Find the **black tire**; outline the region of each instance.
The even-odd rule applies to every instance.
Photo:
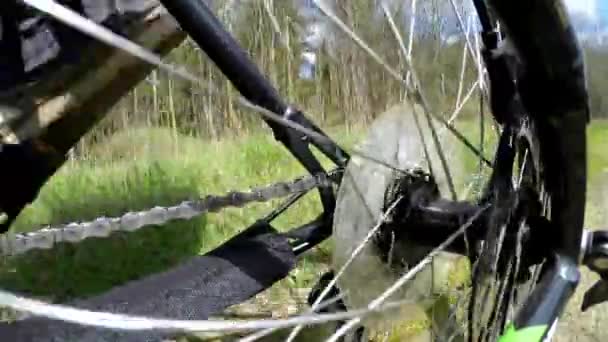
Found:
[[[579,261],[586,197],[586,126],[589,120],[588,98],[582,52],[561,0],[516,1],[492,0],[488,3],[506,29],[508,37],[515,48],[518,58],[517,88],[525,113],[524,117],[531,123],[520,141],[527,145],[521,150],[534,151],[536,181],[539,188],[543,188],[548,198],[546,212],[553,233],[557,237],[553,252],[558,253],[575,261]],[[479,321],[485,311],[476,312],[481,316],[474,317],[476,303],[486,307],[490,303],[501,303],[512,304],[516,307],[525,302],[536,284],[541,266],[537,265],[529,270],[517,270],[530,273],[526,283],[515,282],[513,277],[522,275],[505,276],[498,290],[516,287],[522,296],[520,303],[514,303],[513,297],[508,298],[509,290],[490,301],[487,296],[495,296],[481,290],[484,277],[495,277],[479,267],[473,275],[473,293],[470,304],[469,321],[481,323],[476,330],[469,324],[469,341],[495,341],[502,333],[508,320],[514,316],[509,307],[497,306],[491,308],[489,322]],[[479,265],[490,264],[497,256],[487,251],[496,246],[486,246],[476,261]],[[485,241],[497,242],[497,227],[489,227]],[[517,258],[510,258],[509,262],[515,262]]]

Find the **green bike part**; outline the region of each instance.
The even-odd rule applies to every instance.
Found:
[[[541,342],[544,335],[548,328],[548,325],[531,326],[516,330],[514,326],[510,325],[506,330],[503,336],[499,340],[499,342]]]

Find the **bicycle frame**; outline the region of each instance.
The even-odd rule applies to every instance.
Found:
[[[555,332],[558,320],[568,301],[574,292],[580,278],[578,264],[568,257],[561,255],[555,255],[548,269],[546,269],[537,286],[528,298],[514,320],[507,328],[504,334],[498,341],[503,342],[532,342],[549,341]]]
[[[163,4],[172,15],[177,19],[181,26],[217,66],[243,96],[252,103],[275,113],[323,136],[328,137],[321,129],[312,123],[302,112],[287,104],[279,95],[277,91],[262,74],[240,46],[203,1],[182,0],[170,1],[161,0]],[[343,167],[347,162],[349,158],[348,154],[328,138],[326,143],[310,139],[303,134],[291,128],[286,127],[268,119],[263,119],[273,131],[275,139],[282,143],[295,158],[313,175],[326,172],[310,149],[311,143],[338,166]],[[313,241],[307,241],[307,248],[296,251],[299,254],[321,242],[331,235],[331,227],[335,205],[335,197],[331,188],[319,189],[320,198],[323,206],[323,213],[320,218],[302,226],[300,230],[307,230],[310,235],[314,235]],[[268,218],[274,218],[288,207],[291,203],[278,212],[271,213]],[[296,234],[299,230],[295,228]]]
[[[580,128],[588,123],[581,123],[573,113],[588,112],[584,68],[581,62],[582,55],[575,36],[563,11],[561,1],[537,1],[531,5],[529,0],[507,1],[492,0],[491,4],[509,30],[510,36],[521,54],[525,56],[528,63],[525,74],[515,76],[532,86],[518,89],[524,106],[533,115],[550,115],[558,123],[554,126],[545,128],[545,135],[562,134],[567,137],[572,127]],[[562,226],[555,227],[558,237],[552,255],[537,286],[500,340],[504,342],[519,341],[523,342],[540,341],[552,337],[558,318],[579,282],[578,262],[581,251],[582,217],[574,213],[584,212],[584,198],[574,195],[569,198],[572,203],[552,203],[557,209]],[[227,77],[242,95],[251,102],[323,135],[327,136],[300,111],[288,106],[234,39],[226,30],[204,2],[199,0],[161,0],[163,4],[178,21],[182,27]],[[311,174],[324,173],[324,169],[309,149],[311,143],[319,149],[339,167],[344,167],[350,157],[335,143],[322,143],[306,138],[302,133],[269,120],[265,120],[278,140],[294,155]],[[335,197],[331,189],[319,189],[324,211],[322,216],[312,225],[304,226],[317,232],[315,242],[308,245],[307,250],[330,236],[333,213],[335,206]],[[501,100],[510,101],[516,90],[511,83],[513,79],[504,65],[498,65],[507,86],[492,104],[497,121],[505,120],[505,116],[497,116],[499,111],[504,111]],[[493,30],[484,1],[474,0],[475,7],[479,13],[484,31],[484,43],[488,44],[487,35]],[[585,162],[572,167],[582,168],[573,172],[575,179],[549,179],[554,183],[567,182],[585,187]],[[557,153],[572,153],[585,155],[585,144],[561,151],[559,145]],[[539,96],[535,90],[539,88],[548,88],[551,98]],[[491,82],[496,83],[496,70],[489,68]],[[533,44],[538,40],[543,41],[543,52]],[[270,215],[275,218],[283,209]],[[535,37],[530,37],[529,32],[534,32]],[[560,101],[555,103],[556,93]],[[555,33],[556,26],[562,29]]]

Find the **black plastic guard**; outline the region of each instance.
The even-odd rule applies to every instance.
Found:
[[[258,222],[208,254],[193,258],[181,265],[169,271],[153,275],[130,283],[93,298],[69,303],[69,305],[90,310],[163,318],[190,320],[200,320],[222,311],[232,305],[243,302],[270,287],[277,281],[287,276],[296,264],[296,258],[286,238],[265,222]],[[76,341],[85,342],[114,341],[118,342],[161,341],[170,336],[157,332],[121,332],[103,329],[86,327],[40,318],[30,318],[11,324],[0,325],[0,341],[26,342],[41,341]]]

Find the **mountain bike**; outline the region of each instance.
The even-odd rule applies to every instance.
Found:
[[[413,124],[388,117],[374,139],[381,144],[371,149],[350,151],[337,144],[299,109],[284,100],[247,55],[205,2],[196,0],[160,1],[180,26],[242,94],[241,104],[260,113],[276,138],[313,176],[251,193],[237,193],[157,211],[157,220],[149,213],[140,215],[144,223],[113,222],[135,229],[145,224],[157,224],[163,214],[183,219],[198,213],[257,200],[289,196],[284,204],[217,249],[174,270],[117,289],[94,299],[68,303],[82,309],[108,311],[151,317],[159,312],[201,319],[259,293],[290,273],[299,257],[333,235],[337,250],[355,259],[357,251],[344,242],[349,233],[363,238],[378,257],[376,261],[390,269],[396,282],[368,304],[363,312],[351,293],[334,299],[340,312],[323,316],[342,322],[329,340],[335,341],[351,330],[357,330],[355,338],[364,339],[360,326],[362,315],[382,310],[384,303],[443,251],[466,257],[470,264],[470,285],[463,288],[461,297],[469,303],[452,303],[449,316],[435,336],[438,340],[467,339],[471,341],[546,341],[554,335],[560,315],[579,282],[579,265],[585,265],[603,277],[585,296],[584,308],[608,300],[605,282],[608,232],[583,230],[586,193],[586,127],[590,119],[585,71],[582,52],[561,0],[518,1],[474,0],[483,48],[478,53],[469,41],[464,45],[472,56],[481,55],[482,82],[489,82],[482,97],[489,103],[498,138],[493,158],[488,158],[448,121],[433,111],[413,68],[404,73],[386,66],[388,74],[398,79],[407,94],[416,126],[426,125],[445,176],[427,163],[430,170],[405,165],[398,157],[401,146],[400,132]],[[1,304],[47,318],[28,318],[12,326],[0,328],[0,333],[30,341],[52,336],[82,340],[102,336],[99,327],[150,332],[129,338],[135,340],[177,331],[201,330],[201,326],[175,325],[150,318],[141,327],[127,316],[106,316],[105,324],[95,313],[42,310],[40,306],[3,292]],[[478,157],[481,167],[489,168],[489,176],[474,200],[459,200],[434,126],[439,123]],[[272,222],[307,192],[317,188],[323,211],[315,220],[283,233],[273,228]],[[21,197],[2,199],[5,230],[28,202],[33,200],[38,189],[60,165],[60,161],[22,179],[33,178],[31,191]],[[309,300],[316,310],[329,293],[337,294],[354,285],[338,278],[353,260],[344,258],[335,262],[333,273],[326,275]],[[15,165],[13,157],[38,164],[42,149],[35,139],[4,148],[5,165]],[[53,231],[53,239],[67,241],[108,234],[107,221],[101,220],[85,225],[61,228],[76,237],[67,237]],[[321,2],[317,2],[330,19],[380,64],[384,62]],[[163,284],[166,296],[178,299],[193,296],[198,299],[187,305],[168,308],[157,291],[144,287],[152,281]],[[176,280],[200,271],[201,279],[189,291],[171,292]],[[20,243],[23,251],[43,247],[34,233],[7,240],[7,244]],[[53,16],[54,2],[29,0],[25,3]],[[286,321],[280,324],[239,327],[233,329],[275,328],[320,321]],[[328,172],[311,151],[314,146],[336,166]],[[153,58],[120,42],[115,45],[151,63]],[[93,332],[74,325],[49,322],[48,318],[97,327]],[[173,74],[196,82],[189,74],[165,66]],[[447,191],[440,191],[437,178],[445,177]],[[107,34],[96,37],[110,43],[117,38]],[[8,179],[19,177],[18,172],[5,170]],[[147,304],[135,308],[122,304],[138,302]],[[422,255],[410,252],[418,247],[427,252]]]

